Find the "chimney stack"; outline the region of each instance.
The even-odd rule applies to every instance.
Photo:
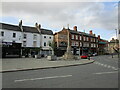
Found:
[[[41,29],[41,24],[38,25],[39,29]]]
[[[41,33],[40,29],[41,27],[41,25],[37,23],[35,23],[35,25],[36,29],[40,32],[38,33]]]
[[[76,32],[77,30],[77,26],[74,26],[73,28]]]
[[[100,35],[98,35],[98,40],[100,40]]]
[[[89,33],[90,34],[92,35],[92,33],[93,35],[92,30],[90,30]]]
[[[20,28],[23,33],[22,23],[22,20],[20,20],[19,25]]]
[[[112,40],[115,40],[113,37]]]

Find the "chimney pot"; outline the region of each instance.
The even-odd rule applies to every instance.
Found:
[[[92,35],[92,33],[93,35],[92,30],[90,30],[89,33],[90,34]]]
[[[98,35],[98,40],[100,40],[100,35]]]
[[[73,28],[76,32],[77,30],[77,26],[74,26]]]

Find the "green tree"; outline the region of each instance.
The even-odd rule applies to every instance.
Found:
[[[53,41],[54,42],[49,41],[49,46],[50,46],[52,51],[52,55],[54,55],[54,52],[56,48],[55,42]]]

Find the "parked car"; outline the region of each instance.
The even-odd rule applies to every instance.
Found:
[[[87,54],[83,54],[82,56],[81,54],[81,59],[87,59],[88,57],[88,55]]]
[[[97,53],[94,53],[93,56],[97,56]]]

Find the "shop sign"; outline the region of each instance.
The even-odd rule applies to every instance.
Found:
[[[12,45],[12,42],[2,42],[2,45]]]

